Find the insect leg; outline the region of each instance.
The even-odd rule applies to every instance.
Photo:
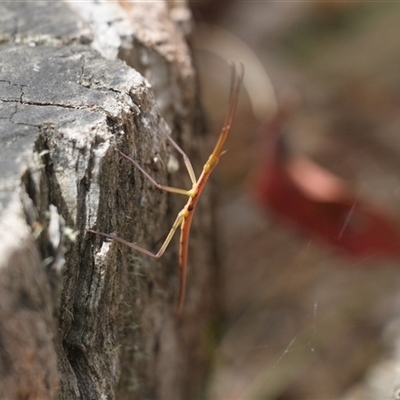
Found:
[[[122,156],[126,159],[134,164],[136,168],[140,170],[146,178],[150,180],[150,182],[158,188],[158,189],[174,193],[190,196],[190,192],[184,189],[176,188],[164,185],[162,185],[155,181],[137,162],[128,156],[121,152],[121,151],[117,150],[121,156]]]
[[[186,154],[180,147],[173,139],[164,129],[163,132],[172,145],[182,156],[187,170],[191,180],[192,184],[195,184],[197,180],[191,163],[189,158]]]
[[[184,217],[180,212],[175,221],[164,242],[158,252],[154,253],[146,249],[128,241],[113,234],[109,234],[102,232],[89,229],[86,231],[96,234],[115,240],[147,255],[156,258],[160,258],[164,253],[177,229],[181,224]]]

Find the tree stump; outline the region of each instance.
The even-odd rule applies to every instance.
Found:
[[[189,276],[186,300],[181,318],[174,319],[179,282],[178,240],[174,240],[163,258],[155,260],[117,243],[86,231],[92,229],[115,234],[152,250],[158,249],[185,199],[158,190],[132,165],[118,154],[117,149],[135,158],[158,182],[179,187],[191,187],[184,166],[162,132],[169,132],[188,154],[197,170],[205,158],[203,129],[195,74],[187,41],[191,26],[190,11],[180,2],[97,3],[89,2],[21,2],[0,3],[0,354],[0,399],[187,399],[197,397],[206,373],[209,324],[213,314],[214,282],[211,199],[209,190],[205,193],[194,221],[189,249]]]

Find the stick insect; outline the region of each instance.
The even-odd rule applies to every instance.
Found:
[[[118,151],[122,157],[134,164],[137,169],[155,186],[159,189],[169,192],[188,196],[188,200],[184,207],[178,214],[175,221],[164,242],[158,252],[154,253],[135,244],[127,241],[115,235],[92,230],[87,231],[115,240],[147,255],[156,258],[160,258],[164,253],[176,231],[180,227],[181,227],[179,260],[180,262],[180,284],[177,308],[175,316],[178,317],[182,309],[185,297],[187,273],[188,244],[191,225],[195,209],[201,194],[212,171],[218,163],[220,157],[224,152],[222,148],[230,132],[237,105],[239,93],[243,79],[244,73],[244,66],[240,62],[238,67],[232,64],[230,96],[228,108],[224,124],[216,144],[212,152],[204,166],[200,176],[197,180],[189,158],[167,132],[163,132],[172,145],[182,156],[187,170],[192,183],[192,188],[188,190],[162,185],[155,181],[136,161],[119,151]]]

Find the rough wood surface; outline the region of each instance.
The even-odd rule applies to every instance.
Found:
[[[0,4],[0,369],[0,397],[10,399],[130,399],[134,398],[167,399],[193,398],[200,389],[207,360],[207,330],[212,310],[213,287],[210,203],[210,195],[206,192],[199,211],[202,215],[194,224],[190,247],[187,301],[181,319],[174,319],[178,286],[177,240],[173,242],[164,259],[154,260],[86,232],[88,228],[112,232],[154,250],[158,248],[184,199],[157,191],[135,168],[120,157],[115,148],[133,156],[160,182],[176,186],[188,185],[184,167],[174,173],[167,167],[175,159],[162,131],[170,131],[194,162],[195,169],[203,159],[201,117],[198,105],[195,74],[185,36],[190,32],[190,14],[182,2],[116,3],[11,2]]]

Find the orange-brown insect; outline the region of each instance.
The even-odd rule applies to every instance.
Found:
[[[197,180],[192,166],[188,157],[173,139],[165,132],[167,138],[182,156],[192,183],[192,188],[188,190],[162,185],[158,183],[134,160],[123,153],[119,152],[122,156],[131,162],[159,189],[174,193],[181,194],[188,196],[189,198],[186,204],[178,214],[176,219],[162,246],[157,253],[153,253],[133,243],[127,241],[115,235],[92,230],[87,231],[94,233],[113,239],[145,254],[158,259],[162,256],[179,226],[181,227],[180,244],[180,286],[176,316],[179,316],[184,302],[186,285],[187,266],[188,244],[190,229],[195,209],[198,202],[199,198],[212,171],[218,163],[219,158],[223,153],[222,148],[230,132],[232,123],[237,106],[239,92],[243,80],[244,70],[243,64],[239,63],[239,72],[234,64],[232,64],[231,86],[228,110],[226,115],[225,122],[213,151],[204,166],[201,175]]]

